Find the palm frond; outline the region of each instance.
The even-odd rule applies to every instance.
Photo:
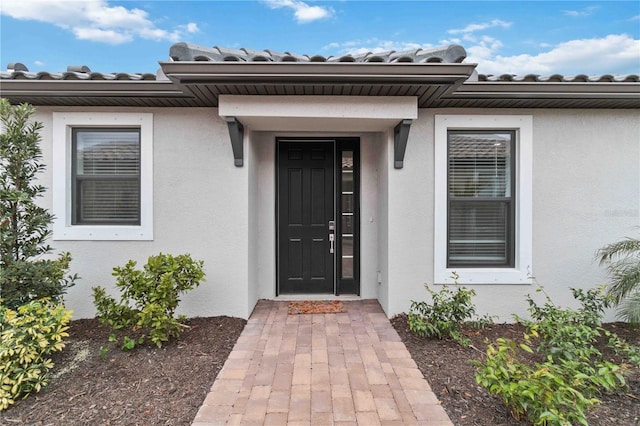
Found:
[[[636,291],[623,300],[621,304],[617,314],[618,318],[630,323],[635,324],[640,324],[640,291]]]
[[[615,258],[634,257],[640,261],[640,240],[636,239],[628,238],[623,240],[610,244],[598,250],[597,255],[596,255],[601,265],[607,263],[613,262]]]
[[[607,289],[607,294],[613,298],[616,304],[620,303],[624,298],[640,288],[640,262],[616,262],[608,268],[611,277],[611,281]]]
[[[640,324],[640,239],[625,238],[626,239],[610,244],[598,250],[597,255],[601,265],[605,264],[611,278],[611,281],[607,288],[607,293],[618,307],[617,317],[631,323]]]

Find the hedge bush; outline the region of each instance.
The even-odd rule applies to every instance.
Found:
[[[183,328],[181,323],[184,318],[174,316],[180,300],[179,295],[196,287],[204,277],[203,262],[194,260],[187,254],[176,256],[161,253],[150,257],[142,270],[136,269],[136,262],[131,260],[125,266],[114,268],[113,274],[116,278],[116,285],[122,293],[120,303],[107,294],[103,287],[93,287],[94,302],[101,322],[110,326],[116,331],[125,330],[135,333],[133,338],[124,335],[122,348],[126,350],[133,349],[136,344],[142,344],[148,339],[159,347],[172,337],[176,337],[181,333]],[[117,340],[113,334],[111,340]]]
[[[33,301],[21,306],[15,311],[0,304],[0,411],[6,409],[20,397],[26,398],[30,393],[40,391],[47,383],[47,374],[54,366],[49,354],[56,351],[61,351],[65,346],[63,338],[68,336],[67,325],[71,318],[72,312],[60,304],[47,299]]]

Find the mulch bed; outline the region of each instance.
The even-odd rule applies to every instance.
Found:
[[[524,329],[520,324],[496,324],[481,330],[469,329],[465,330],[465,335],[471,339],[471,347],[463,347],[452,341],[444,341],[421,338],[408,329],[406,314],[392,318],[392,323],[436,395],[456,426],[521,425],[526,425],[530,423],[513,419],[500,399],[493,397],[483,388],[476,384],[475,379],[476,370],[471,361],[483,359],[487,346],[485,341],[494,342],[499,336],[521,341]],[[617,425],[636,426],[640,425],[640,371],[633,368],[627,379],[628,389],[616,394],[600,396],[602,403],[588,413],[588,421],[590,426],[608,426]],[[627,324],[613,323],[605,326],[632,344],[640,344],[640,330],[630,328]],[[598,348],[606,355],[613,358],[613,354],[601,344]]]
[[[1,425],[190,425],[246,322],[238,318],[214,317],[190,319],[186,330],[179,339],[158,349],[154,346],[139,347],[130,352],[124,352],[106,342],[111,331],[94,319],[72,321],[66,349],[55,357],[54,377],[43,391],[18,402],[0,415]],[[481,358],[486,348],[484,340],[494,341],[497,337],[520,338],[524,329],[518,324],[496,324],[482,330],[466,330],[474,348],[462,347],[451,341],[440,341],[421,338],[408,331],[406,316],[397,316],[391,321],[456,426],[523,425],[527,423],[515,421],[501,402],[475,383],[475,369],[470,361]],[[627,378],[629,388],[618,394],[601,396],[602,404],[589,413],[588,421],[591,426],[640,425],[640,372],[636,370]],[[640,344],[640,332],[621,324],[609,324],[608,327],[630,342]],[[110,347],[103,358],[99,355],[103,346]]]
[[[94,319],[72,321],[64,352],[54,354],[55,365],[49,385],[42,391],[20,401],[0,414],[0,425],[190,425],[246,323],[243,319],[224,317],[193,318],[186,323],[189,327],[178,339],[160,348],[153,346],[142,346],[125,353],[107,341],[111,330]],[[101,358],[101,347],[110,348]]]
[[[341,301],[297,301],[295,302],[289,302],[288,307],[288,315],[311,314],[323,314],[344,313],[346,311]]]

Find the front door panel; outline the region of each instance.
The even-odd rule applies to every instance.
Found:
[[[334,221],[334,157],[335,141],[278,141],[278,175],[277,179],[278,197],[277,207],[278,223],[278,290],[279,294],[334,293],[334,255],[331,251],[332,244],[329,240],[329,221]]]

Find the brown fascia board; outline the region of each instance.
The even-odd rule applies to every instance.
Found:
[[[60,97],[134,97],[157,98],[193,98],[186,94],[171,81],[124,81],[102,80],[83,81],[73,80],[52,80],[2,79],[0,83],[0,96],[8,98],[15,96]]]
[[[556,99],[640,99],[640,83],[633,82],[514,82],[464,82],[457,90],[445,97],[451,99],[519,99],[523,98]]]
[[[164,74],[171,79],[184,85],[197,84],[261,84],[333,84],[356,83],[385,84],[437,83],[461,83],[469,77],[475,68],[475,64],[408,63],[362,63],[290,62],[267,63],[261,62],[181,62],[160,62]]]

